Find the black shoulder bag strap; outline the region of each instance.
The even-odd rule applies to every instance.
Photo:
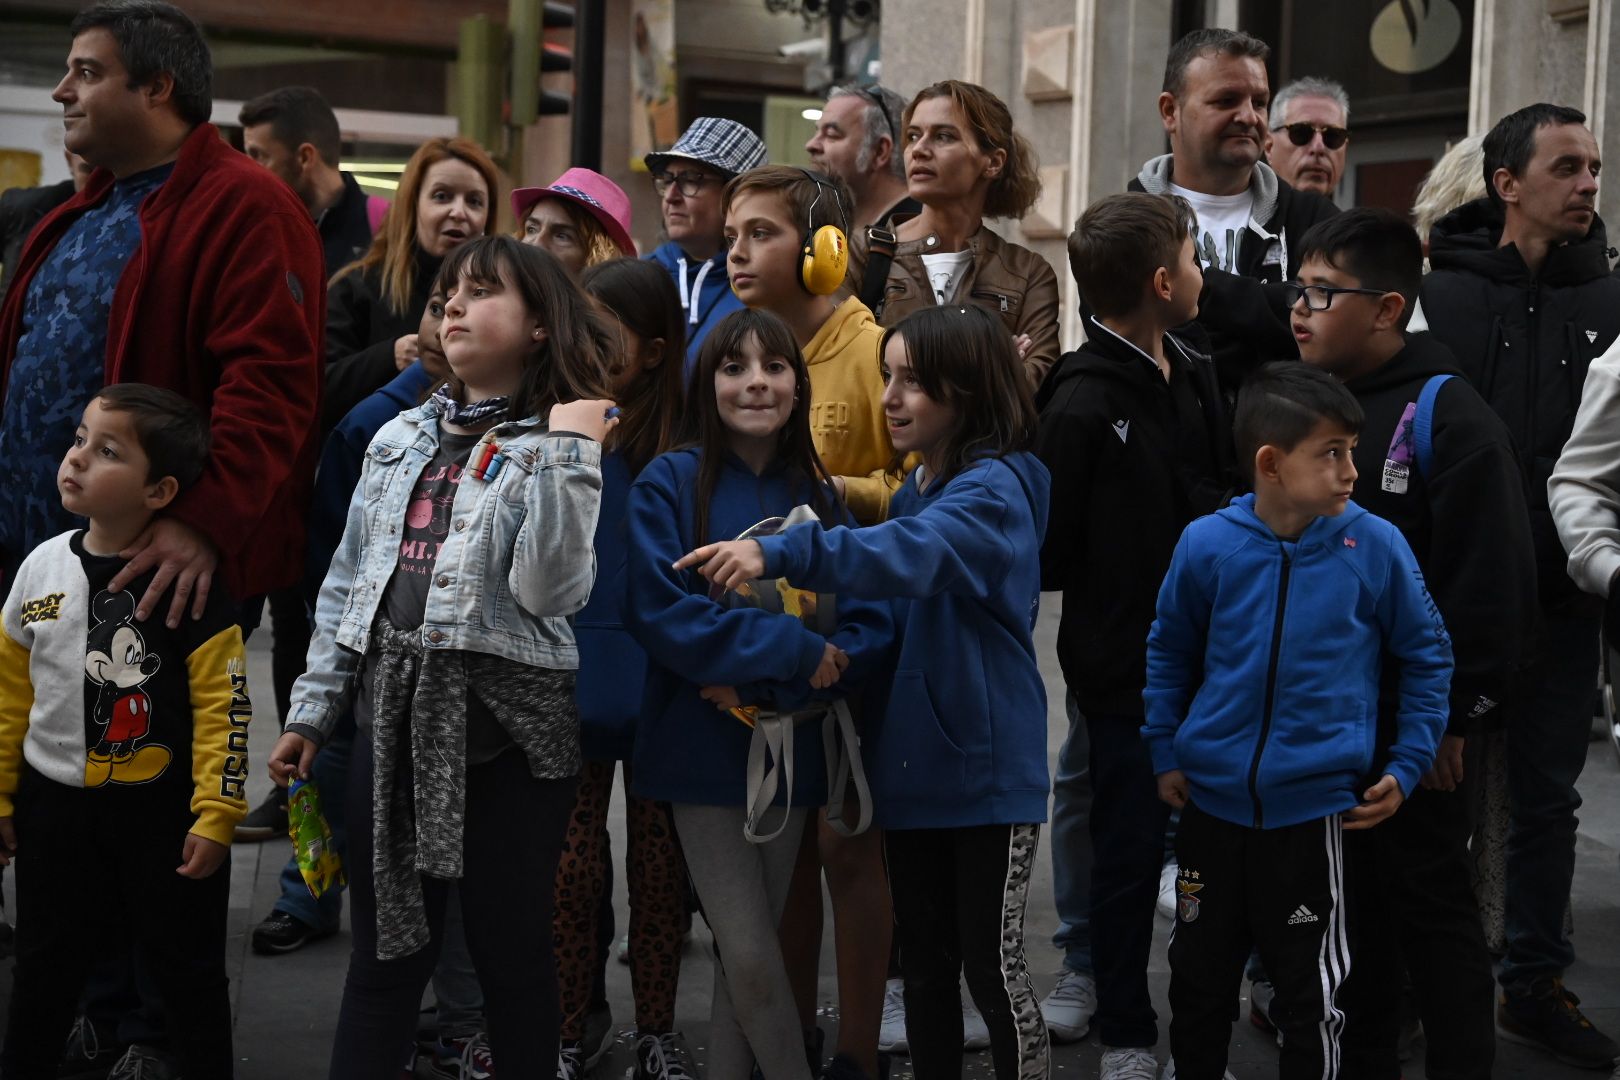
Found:
[[[886,283],[896,250],[897,238],[893,230],[873,225],[866,229],[868,255],[858,296],[862,303],[871,310],[875,319],[881,319],[885,296]]]

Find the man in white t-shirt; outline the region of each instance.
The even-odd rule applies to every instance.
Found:
[[[1232,391],[1248,371],[1268,360],[1298,357],[1280,287],[1298,272],[1297,243],[1311,225],[1339,211],[1328,199],[1289,187],[1262,159],[1268,124],[1269,84],[1264,62],[1270,53],[1267,44],[1241,31],[1210,29],[1191,32],[1171,47],[1158,106],[1173,152],[1147,161],[1130,189],[1175,194],[1189,201],[1196,214],[1195,244],[1207,280],[1197,321],[1186,328],[1194,341],[1213,355],[1224,386]]]

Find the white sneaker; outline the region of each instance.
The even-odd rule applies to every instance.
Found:
[[[1040,1010],[1054,1042],[1070,1042],[1082,1039],[1088,1034],[1090,1022],[1097,1008],[1096,984],[1093,976],[1063,969],[1052,991],[1040,1003]]]
[[[880,1053],[908,1054],[909,1050],[905,1022],[906,1015],[903,994],[903,980],[891,977],[886,982],[878,1049]]]
[[[1101,1059],[1100,1080],[1157,1080],[1159,1069],[1158,1063],[1151,1049],[1145,1048],[1111,1048],[1106,1050]]]
[[[1162,918],[1174,921],[1177,909],[1176,886],[1179,865],[1173,860],[1164,864],[1161,870],[1157,903],[1157,913]]]
[[[1160,1080],[1175,1080],[1176,1075],[1174,1062],[1173,1059],[1167,1062],[1160,1076]],[[1224,1073],[1224,1080],[1235,1080],[1232,1073],[1229,1070]]]
[[[963,1049],[973,1051],[986,1049],[992,1044],[987,1026],[981,1015],[971,1001],[964,999],[962,1004],[964,1037]]]

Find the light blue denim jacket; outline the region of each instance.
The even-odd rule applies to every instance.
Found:
[[[567,619],[586,604],[595,576],[594,534],[601,501],[600,443],[582,437],[550,434],[538,417],[498,425],[489,433],[506,459],[492,482],[469,475],[454,493],[450,528],[437,557],[421,630],[424,648],[484,652],[533,666],[569,670],[579,666],[573,630]],[[293,687],[288,726],[300,725],[302,734],[323,742],[353,698],[360,666],[386,586],[397,565],[403,520],[418,478],[438,449],[440,407],[431,402],[405,412],[383,427],[369,444],[342,538],[319,592],[306,672]]]

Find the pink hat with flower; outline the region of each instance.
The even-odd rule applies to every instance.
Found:
[[[623,190],[610,179],[590,169],[572,167],[547,186],[518,188],[511,192],[511,205],[517,221],[521,224],[536,203],[544,198],[556,197],[574,203],[592,215],[619,249],[627,256],[636,256],[636,248],[630,236],[631,210],[629,199]]]

